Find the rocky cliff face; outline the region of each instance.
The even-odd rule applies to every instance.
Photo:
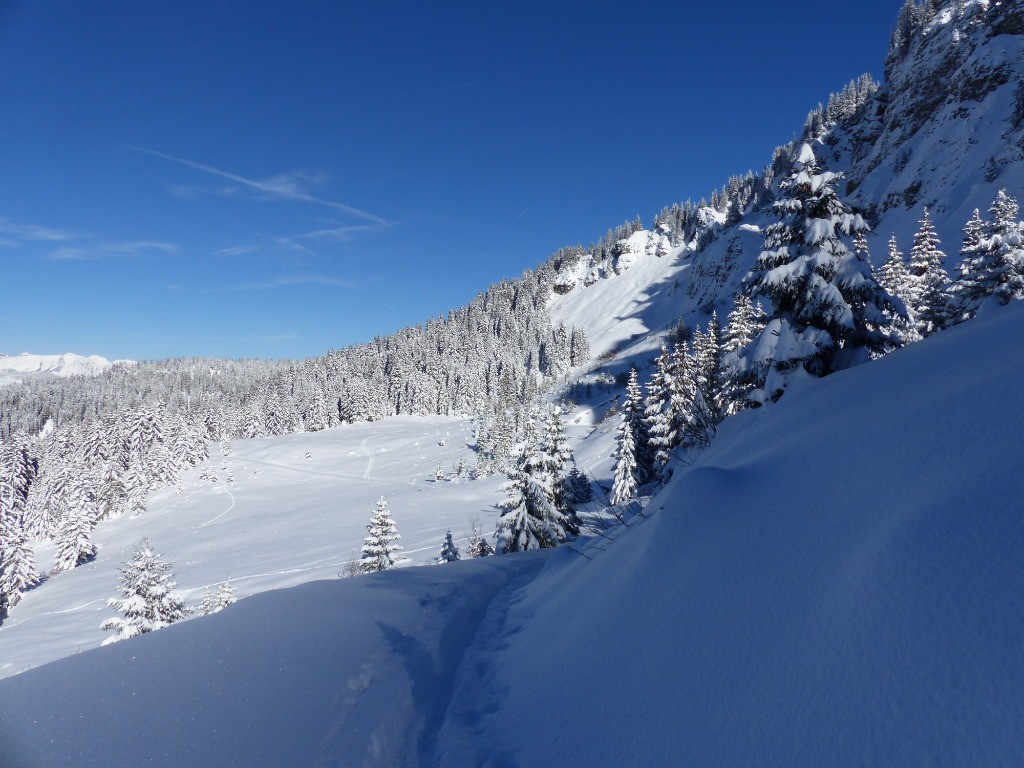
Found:
[[[1018,195],[1024,179],[1024,4],[1017,0],[958,0],[938,4],[926,3],[908,20],[904,7],[885,68],[886,84],[858,121],[841,137],[848,157],[848,192],[881,217],[890,210],[931,206],[939,218],[966,219],[973,207],[987,208],[997,188],[1005,186]]]

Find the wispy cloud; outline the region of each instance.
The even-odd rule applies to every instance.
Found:
[[[280,174],[263,180],[251,179],[208,165],[154,150],[127,144],[129,149],[187,167],[209,175],[229,180],[250,190],[261,192],[273,198],[300,201],[325,206],[382,226],[387,225],[388,221],[383,217],[359,209],[341,202],[330,200],[308,193],[309,184],[320,182],[324,179],[323,175],[303,173]]]
[[[345,241],[351,240],[355,234],[363,232],[374,231],[380,229],[380,225],[351,225],[326,228],[309,231],[280,239],[292,241],[296,240],[311,239]]]
[[[224,248],[217,250],[212,253],[213,256],[222,257],[231,257],[244,255],[256,252],[262,249],[258,246],[250,246],[237,246]]]
[[[161,254],[172,255],[178,252],[178,247],[172,243],[156,241],[124,241],[92,244],[86,243],[61,247],[47,255],[47,259],[53,261],[84,261],[117,258],[129,259],[134,258],[150,257]]]
[[[217,289],[211,289],[215,292],[264,291],[299,286],[321,286],[341,288],[349,288],[354,287],[354,283],[343,279],[319,275],[302,275],[300,276],[281,276],[262,281],[258,281],[222,287]]]
[[[19,241],[48,242],[64,242],[73,240],[81,236],[66,230],[32,224],[17,223],[5,218],[0,218],[0,233],[8,235],[13,239],[6,239],[2,242],[14,245]]]

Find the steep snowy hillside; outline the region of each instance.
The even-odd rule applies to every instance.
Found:
[[[807,126],[805,136],[827,169],[846,174],[845,192],[850,202],[865,212],[874,232],[868,243],[875,268],[884,262],[888,237],[895,235],[904,253],[908,253],[925,207],[929,208],[946,257],[945,268],[953,276],[960,261],[961,232],[976,207],[986,219],[998,191],[1004,187],[1017,198],[1024,194],[1024,8],[1017,2],[968,0],[944,3],[932,18],[924,10],[902,19],[885,67],[886,82],[849,117],[817,127]],[[684,318],[692,329],[717,310],[721,320],[731,307],[735,291],[765,244],[759,231],[774,220],[770,206],[753,201],[740,211],[722,197],[719,209],[701,208],[693,217],[693,225],[673,247],[659,224],[654,231],[636,232],[617,246],[628,255],[605,267],[593,253],[560,276],[560,286],[573,288],[552,300],[554,318],[585,327],[599,354],[615,351],[643,336],[664,331],[675,319]],[[781,171],[797,144],[779,150],[771,181],[776,190]],[[583,307],[602,305],[604,314],[582,311]]]
[[[18,766],[428,765],[1011,765],[1024,749],[1024,648],[1019,574],[1024,566],[1024,522],[1014,501],[1024,495],[1024,459],[1013,443],[1024,426],[1018,398],[1024,358],[1004,352],[1024,346],[1024,305],[1016,304],[865,366],[814,382],[770,408],[747,412],[727,423],[712,448],[654,499],[647,517],[583,544],[583,556],[566,549],[297,586],[251,598],[217,615],[61,661],[0,682],[0,750]]]
[[[47,377],[92,376],[102,373],[114,364],[131,364],[132,361],[119,360],[114,363],[98,355],[84,356],[71,353],[59,355],[39,355],[23,353],[16,356],[0,356],[0,385],[20,382],[26,378]]]

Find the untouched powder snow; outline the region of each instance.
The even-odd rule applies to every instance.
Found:
[[[307,584],[251,597],[215,615],[56,662],[0,682],[0,751],[17,766],[293,766],[950,765],[1011,765],[1024,753],[1024,596],[1019,585],[1024,566],[1024,457],[1016,444],[1024,426],[1018,393],[1024,370],[1024,304],[1018,303],[872,363],[799,387],[770,408],[742,414],[725,424],[714,444],[652,500],[645,518],[578,544],[585,557],[566,549]]]

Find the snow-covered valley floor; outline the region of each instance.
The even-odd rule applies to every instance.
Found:
[[[98,625],[114,613],[105,603],[114,594],[119,571],[144,535],[174,567],[179,589],[191,605],[197,605],[205,587],[230,579],[240,596],[337,576],[354,552],[358,552],[377,498],[385,495],[397,523],[409,564],[422,564],[436,557],[449,527],[458,540],[468,529],[470,513],[478,514],[485,533],[493,532],[501,477],[436,482],[434,476],[439,463],[448,474],[461,459],[473,466],[472,425],[463,419],[401,417],[383,422],[350,425],[322,432],[234,441],[231,455],[223,458],[214,445],[209,462],[184,474],[181,495],[169,487],[150,494],[148,511],[139,517],[103,522],[94,533],[100,552],[95,561],[53,577],[26,595],[0,630],[0,678],[97,646],[106,638]],[[38,567],[49,571],[53,557],[52,543],[37,549]],[[199,478],[204,468],[213,468],[218,479],[215,484]]]

